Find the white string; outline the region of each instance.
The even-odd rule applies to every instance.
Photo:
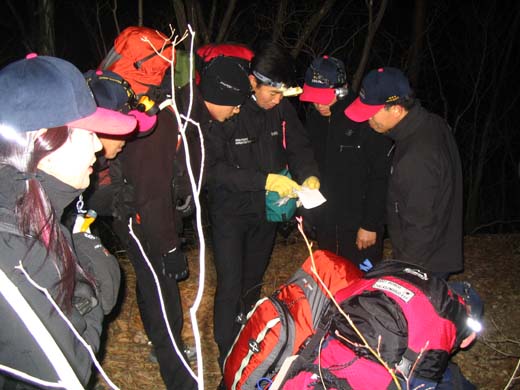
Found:
[[[140,251],[142,256],[151,272],[155,282],[156,286],[161,309],[163,317],[170,340],[177,354],[185,367],[193,378],[197,381],[197,378],[189,365],[184,358],[177,344],[172,332],[166,310],[161,286],[158,279],[157,275],[149,259],[145,252],[139,239],[135,234],[132,226],[133,222],[132,218],[129,218],[128,229],[129,227],[129,233],[136,243]]]
[[[31,331],[30,327],[35,326],[38,321],[41,325],[36,333],[32,333],[34,338],[42,347],[43,351],[54,359],[61,360],[60,354],[65,360],[66,364],[62,361],[58,363],[60,369],[66,370],[70,369],[77,381],[80,387],[74,386],[65,388],[73,389],[78,388],[83,388],[75,376],[75,373],[57,345],[56,344],[57,352],[51,345],[56,343],[50,334],[47,335],[53,340],[44,340],[47,330],[39,318],[13,284],[14,289],[16,290],[12,292],[18,294],[16,307],[13,307],[28,329]],[[96,357],[92,348],[77,331],[70,321],[62,311],[47,290],[36,283],[26,271],[20,261],[16,269],[20,270],[27,279],[31,285],[43,293],[54,309],[66,324],[73,334],[80,342],[88,352],[94,364],[108,385],[115,390],[120,390],[110,379],[103,369]],[[4,273],[0,271],[0,277],[2,277],[2,283],[0,283],[2,295],[11,282]],[[28,307],[21,308],[24,301]],[[54,360],[50,359],[51,364],[55,364]],[[40,344],[44,342],[45,346]]]
[[[190,61],[189,74],[189,85],[190,91],[188,108],[186,114],[182,116],[185,120],[183,122],[175,100],[175,76],[173,59],[167,59],[157,51],[149,41],[148,42],[152,47],[162,58],[170,63],[171,71],[171,94],[172,98],[161,104],[161,109],[170,106],[175,116],[185,152],[186,165],[194,198],[196,223],[199,242],[199,283],[196,297],[193,304],[190,308],[190,320],[194,337],[197,357],[197,372],[198,376],[196,377],[191,369],[184,359],[173,339],[165,311],[163,305],[163,299],[157,279],[156,282],[161,303],[161,308],[163,312],[163,317],[167,326],[169,334],[177,354],[194,379],[197,381],[199,390],[204,390],[203,361],[200,333],[196,315],[203,297],[205,280],[205,243],[204,234],[202,226],[201,207],[199,197],[202,184],[205,154],[204,151],[204,141],[201,129],[199,124],[191,119],[191,115],[193,104],[193,93],[194,51],[195,33],[188,23],[187,30],[181,38],[175,35],[174,31],[170,25],[172,43],[174,48],[189,36],[191,36],[191,40],[189,57]],[[194,177],[186,133],[188,122],[194,124],[198,129],[201,146],[201,164],[199,177],[196,184]],[[144,252],[140,243],[135,234],[131,231],[132,236],[136,241],[154,276],[156,278],[155,272]],[[131,225],[132,221],[130,220],[129,227],[131,230]]]
[[[60,381],[54,382],[45,381],[13,368],[0,364],[0,370],[26,381],[35,384],[42,386],[54,388],[66,388],[66,385]]]
[[[199,241],[199,281],[196,297],[193,304],[190,308],[190,317],[197,355],[197,365],[199,390],[204,390],[203,361],[200,332],[196,315],[201,303],[204,291],[205,279],[205,255],[206,251],[204,234],[202,225],[201,208],[199,196],[202,184],[205,156],[204,139],[199,123],[191,119],[191,115],[193,104],[193,94],[194,46],[195,33],[188,23],[188,29],[191,36],[189,78],[189,88],[190,88],[188,109],[185,115],[181,115],[176,105],[175,96],[174,80],[173,75],[171,85],[172,97],[171,101],[173,110],[176,117],[185,152],[186,164],[192,190],[194,196],[196,224]],[[190,152],[186,134],[188,123],[194,124],[198,128],[201,150],[201,163],[199,177],[196,184],[191,163]],[[172,68],[172,75],[175,73]],[[184,124],[181,119],[184,119]]]

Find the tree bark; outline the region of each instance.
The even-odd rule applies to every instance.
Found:
[[[143,26],[143,0],[138,0],[138,26]]]
[[[55,56],[55,31],[54,27],[55,19],[55,6],[54,0],[40,0],[39,5],[39,42],[38,53],[41,55]]]
[[[367,35],[363,49],[361,58],[359,64],[355,73],[353,77],[352,84],[352,90],[358,91],[364,74],[369,55],[372,45],[373,40],[383,17],[387,6],[388,0],[382,0],[377,13],[375,20],[373,18],[373,0],[368,0],[367,3],[369,15],[368,27],[368,31]]]
[[[284,29],[286,12],[287,6],[287,0],[280,0],[280,1],[274,26],[272,37],[272,42],[274,43],[278,42],[280,38],[283,34]]]
[[[407,64],[408,62],[408,78],[413,86],[419,85],[420,67],[425,34],[425,25],[427,5],[427,0],[415,0],[413,27],[412,35],[413,41],[409,50]]]
[[[215,41],[217,43],[221,43],[228,34],[230,23],[234,10],[236,6],[237,0],[229,0],[227,8],[219,30]]]
[[[184,4],[182,0],[172,0],[176,19],[177,33],[181,36],[187,29],[187,20],[185,8]],[[189,40],[184,40],[183,43],[186,51],[189,51],[190,48],[190,44]]]
[[[118,36],[121,32],[117,16],[118,2],[117,0],[113,0],[113,5],[111,8],[112,15],[114,22],[114,23],[116,30]],[[102,38],[103,36],[103,35],[100,30],[100,34]]]
[[[198,42],[204,44],[210,43],[210,36],[202,8],[199,0],[193,0],[194,19],[197,23],[194,25],[195,31],[198,31]]]

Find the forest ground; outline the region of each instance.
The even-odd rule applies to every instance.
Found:
[[[479,235],[465,237],[465,272],[452,279],[469,280],[485,300],[484,329],[477,342],[468,350],[459,353],[455,358],[464,373],[479,389],[488,390],[505,389],[513,373],[520,356],[520,235]],[[158,365],[149,361],[150,347],[141,323],[135,297],[135,277],[130,263],[123,253],[119,257],[125,277],[119,306],[109,320],[102,364],[111,379],[122,389],[132,390],[151,389],[164,389],[158,370]],[[221,377],[216,360],[218,355],[212,332],[213,300],[216,278],[212,260],[212,253],[209,245],[207,252],[205,290],[198,316],[203,352],[205,389],[216,389]],[[285,281],[299,266],[309,254],[302,237],[295,231],[286,238],[278,236],[271,262],[264,279],[264,294],[268,294]],[[190,259],[190,279],[180,283],[186,321],[184,335],[188,343],[194,343],[189,323],[189,308],[195,299],[198,283],[198,250],[194,247],[187,252]],[[520,389],[520,379],[512,382],[508,389]],[[95,389],[109,389],[100,379]],[[391,254],[388,239],[385,243],[385,253],[387,257]]]

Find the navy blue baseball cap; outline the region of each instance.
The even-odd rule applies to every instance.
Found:
[[[130,133],[136,127],[136,121],[134,117],[111,110],[97,107],[94,99],[81,72],[72,64],[62,59],[46,56],[38,56],[32,52],[24,59],[12,63],[0,70],[0,89],[8,96],[0,106],[0,127],[6,126],[19,133],[54,127],[65,126],[73,127],[99,133],[118,135]]]
[[[363,122],[369,119],[387,104],[396,101],[400,98],[410,96],[412,92],[408,79],[400,69],[390,67],[386,67],[370,71],[363,80],[359,96],[354,102],[349,105],[345,111],[345,115],[355,122]]]
[[[137,121],[137,135],[142,136],[147,135],[154,127],[157,121],[157,116],[148,114],[137,110],[137,98],[135,93],[128,82],[119,75],[111,71],[105,70],[90,70],[83,74],[92,92],[97,105],[102,108],[121,112],[125,114],[133,116]]]
[[[327,56],[323,56],[312,61],[305,74],[305,79],[303,88],[303,92],[299,99],[306,102],[311,102],[321,104],[330,104],[333,100],[335,96],[335,88],[342,86],[346,84],[346,73],[344,63],[340,60],[336,58]]]

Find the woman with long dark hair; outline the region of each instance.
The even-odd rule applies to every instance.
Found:
[[[80,71],[71,64],[58,58],[30,55],[26,59],[15,62],[0,70],[0,88],[7,97],[0,107],[0,274],[2,278],[0,285],[0,389],[47,388],[50,383],[61,382],[66,389],[84,386],[90,378],[92,361],[88,351],[77,336],[84,339],[94,352],[98,349],[103,317],[103,312],[97,290],[95,277],[84,270],[77,258],[70,240],[70,233],[59,223],[63,209],[89,185],[89,175],[101,144],[95,133],[120,135],[130,133],[136,126],[135,118],[110,110],[98,108]]]

